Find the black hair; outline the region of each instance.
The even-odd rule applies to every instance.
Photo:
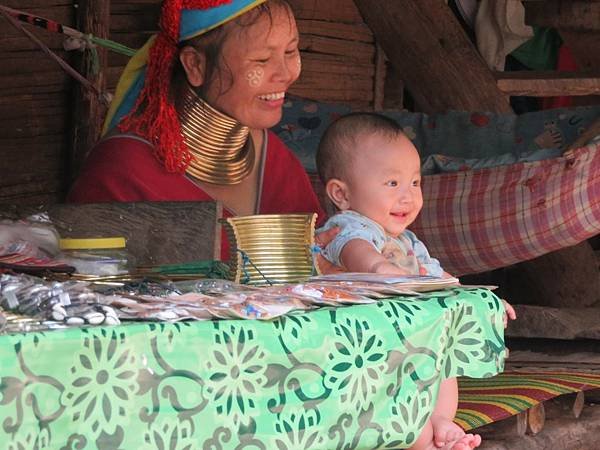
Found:
[[[181,42],[178,48],[192,47],[205,55],[206,61],[206,72],[204,76],[205,80],[212,80],[217,74],[221,73],[221,83],[226,78],[231,80],[232,74],[230,69],[220,56],[226,38],[233,28],[246,28],[255,24],[264,15],[268,15],[272,27],[273,21],[273,9],[278,8],[284,8],[293,18],[293,12],[286,0],[268,0],[234,19],[197,37]],[[180,94],[187,83],[187,78],[181,62],[177,59],[171,86],[171,91],[175,98],[180,98]],[[222,85],[220,91],[224,94],[231,86]],[[206,83],[198,89],[198,95],[203,96],[203,89]]]
[[[344,180],[346,174],[345,170],[351,164],[353,153],[360,144],[357,140],[366,135],[378,135],[385,138],[394,139],[404,134],[398,123],[392,119],[381,114],[368,112],[357,112],[345,115],[333,122],[325,131],[320,142],[316,155],[316,162],[319,176],[324,185],[332,178]]]

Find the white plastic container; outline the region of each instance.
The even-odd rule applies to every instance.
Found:
[[[103,238],[85,238],[81,239],[67,238],[60,239],[60,247],[62,254],[61,259],[67,264],[75,267],[77,273],[89,275],[106,276],[126,274],[132,266],[132,260],[126,249],[126,242],[124,237],[107,237]]]

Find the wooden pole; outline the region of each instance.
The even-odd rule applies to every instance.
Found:
[[[99,97],[78,83],[74,88],[73,107],[72,144],[69,164],[70,182],[76,177],[87,154],[94,144],[99,139],[106,110],[104,103]],[[110,0],[79,0],[76,21],[79,30],[85,34],[92,34],[97,37],[104,38],[109,38],[110,6]],[[81,53],[76,64],[78,71],[94,85],[99,92],[105,92],[106,84],[107,51],[100,47],[96,47],[98,59],[95,64],[92,52],[86,51]],[[96,73],[95,69],[99,69]]]
[[[378,45],[376,45],[376,55],[374,85],[374,94],[373,107],[374,111],[383,111],[384,96],[385,90],[386,68],[385,54],[382,48]]]
[[[447,5],[442,0],[354,0],[365,21],[384,50],[389,60],[403,78],[419,109],[428,113],[442,112],[451,109],[468,110],[473,111],[482,110],[502,113],[511,112],[508,97],[498,89],[495,78],[472,44]]]

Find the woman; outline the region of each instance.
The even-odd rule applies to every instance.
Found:
[[[217,200],[222,202],[227,215],[315,212],[324,217],[304,169],[296,158],[269,129],[280,121],[285,92],[299,76],[301,67],[296,24],[290,6],[282,0],[164,0],[162,8],[159,32],[130,61],[120,82],[105,124],[106,136],[92,151],[69,196],[69,200],[75,202],[131,201],[192,201]]]

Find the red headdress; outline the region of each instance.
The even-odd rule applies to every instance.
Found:
[[[180,40],[180,27],[183,10],[206,10],[222,5],[231,3],[232,0],[163,0],[160,21],[160,30],[149,52],[144,86],[131,112],[119,124],[119,130],[133,132],[149,140],[154,146],[156,155],[164,164],[168,171],[177,172],[183,172],[189,165],[191,156],[184,142],[180,129],[180,124],[177,112],[173,103],[169,101],[169,91]]]

